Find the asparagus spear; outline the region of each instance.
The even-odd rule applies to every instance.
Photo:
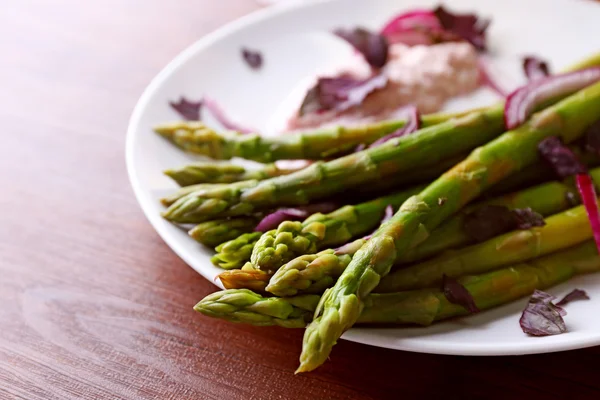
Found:
[[[346,243],[354,237],[368,233],[378,226],[388,205],[396,209],[407,199],[413,195],[418,193],[425,187],[421,185],[356,205],[347,205],[328,214],[317,213],[309,217],[302,223],[287,221],[280,224],[278,228],[265,233],[258,241],[253,250],[250,260],[253,265],[258,269],[273,273],[282,265],[300,255],[315,253],[317,249]]]
[[[247,269],[241,268],[243,269],[234,269],[229,271],[225,271],[218,275],[218,277],[223,285],[227,289],[250,289],[256,292],[265,292],[265,288],[269,281],[270,275],[264,271],[256,270],[252,268]]]
[[[396,258],[415,244],[415,236],[432,230],[487,188],[538,160],[537,145],[542,139],[553,135],[560,136],[567,144],[581,136],[585,129],[600,116],[600,83],[589,87],[532,116],[530,120],[519,128],[505,133],[486,145],[474,150],[469,157],[439,178],[418,195],[406,201],[392,219],[381,227],[365,245],[356,253],[351,262],[333,288],[323,295],[318,315],[305,332],[298,373],[313,370],[325,361],[338,338],[355,323],[363,306],[361,302],[378,284],[389,271]]]
[[[275,137],[262,137],[257,134],[244,134],[229,131],[219,134],[199,121],[183,121],[167,123],[156,126],[154,130],[184,150],[218,159],[227,159],[238,157],[261,162],[269,162],[285,159],[307,159],[318,160],[348,152],[361,144],[370,144],[382,137],[397,130],[406,124],[404,120],[390,120],[361,126],[351,127],[338,126],[310,131],[291,133]],[[441,113],[422,116],[421,120],[423,126],[431,126],[465,114],[466,113]]]
[[[592,241],[588,241],[580,245],[561,252],[480,275],[464,277],[459,280],[472,295],[478,308],[483,310],[498,306],[531,294],[536,289],[544,289],[564,281],[576,274],[600,271],[600,258]],[[319,295],[305,295],[285,298],[271,297],[265,298],[246,289],[233,289],[214,293],[199,302],[193,309],[205,315],[230,321],[262,326],[277,325],[287,327],[302,327],[311,319],[319,301]],[[370,294],[364,300],[364,307],[356,323],[373,324],[383,323],[428,325],[436,321],[467,314],[469,312],[461,306],[449,302],[441,291],[430,289],[426,290],[381,294]]]
[[[226,184],[206,183],[202,183],[204,184],[199,184],[183,187],[177,190],[172,194],[163,198],[160,200],[163,205],[167,207],[171,205],[181,198],[192,193],[196,192],[209,191],[213,189],[223,188]]]
[[[396,263],[401,264],[422,260],[440,253],[445,250],[461,247],[472,242],[472,240],[463,229],[465,218],[467,214],[485,205],[501,205],[512,209],[528,207],[544,216],[555,214],[572,206],[568,195],[577,191],[569,181],[564,183],[558,182],[550,182],[514,193],[478,203],[466,208],[461,212],[434,230],[424,242],[402,254],[397,258]],[[600,181],[600,167],[589,172],[596,181]]]
[[[592,237],[592,233],[584,206],[579,206],[547,218],[545,226],[523,230],[517,230],[459,250],[443,254],[430,260],[400,269],[383,278],[375,290],[379,292],[391,292],[415,289],[434,286],[440,282],[444,274],[451,277],[456,277],[468,274],[481,273],[505,265],[538,257],[582,242]]]
[[[249,259],[255,244],[261,236],[262,232],[248,232],[228,241],[224,242],[216,247],[216,254],[211,258],[211,262],[215,265],[224,269],[237,269],[242,267]]]
[[[284,265],[271,277],[265,290],[277,296],[294,296],[299,294],[316,293],[321,293],[326,289],[332,286],[335,281],[341,274],[349,263],[352,257],[365,242],[365,239],[359,239],[336,250],[331,249],[325,250],[317,254],[303,255],[296,258]]]
[[[229,219],[221,219],[200,223],[189,231],[189,234],[192,238],[206,246],[213,248],[225,242],[239,237],[240,235],[252,232],[260,220],[258,217],[238,217]]]
[[[451,120],[416,132],[410,135],[392,139],[381,146],[359,152],[328,162],[317,162],[302,170],[288,175],[272,178],[241,187],[231,184],[226,187],[208,192],[192,193],[180,199],[169,207],[163,215],[166,219],[176,222],[194,222],[201,218],[209,219],[219,217],[225,213],[229,216],[252,213],[262,209],[285,205],[306,204],[312,200],[329,196],[341,191],[398,175],[410,170],[432,165],[439,161],[464,152],[484,143],[497,136],[503,129],[502,115],[503,111],[501,107],[496,107],[490,110],[475,112],[464,117]]]
[[[197,162],[192,164],[177,168],[164,171],[164,173],[181,186],[187,186],[206,183],[230,183],[253,179],[260,180],[287,174],[305,168],[288,169],[277,168],[276,164],[267,164],[255,170],[248,170],[241,166],[229,163]]]

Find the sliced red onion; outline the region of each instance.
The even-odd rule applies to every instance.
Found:
[[[432,29],[441,30],[442,28],[438,19],[432,10],[419,9],[397,15],[384,26],[381,31],[381,34],[385,36],[393,36],[394,34],[408,31],[412,31],[416,29]]]
[[[531,81],[539,79],[546,77],[550,75],[549,68],[547,62],[537,57],[533,56],[526,56],[523,60],[523,69],[527,78]]]
[[[270,230],[275,229],[279,226],[279,224],[285,221],[293,221],[302,220],[315,213],[327,213],[339,208],[338,204],[331,202],[322,202],[294,208],[285,208],[279,209],[265,216],[257,225],[254,230],[258,232],[266,232]]]
[[[507,97],[508,93],[493,77],[493,75],[490,71],[489,64],[489,60],[481,55],[478,60],[478,66],[481,84],[488,87],[494,91],[502,97]]]
[[[402,116],[398,119],[406,118],[406,122],[405,125],[388,135],[381,138],[374,142],[369,146],[370,148],[379,146],[384,143],[392,139],[410,134],[420,129],[421,124],[419,110],[413,105],[408,105],[399,110],[396,114]]]
[[[393,217],[394,213],[394,211],[392,206],[390,203],[385,209],[384,215],[381,221],[380,225],[384,225],[383,224],[388,222]]]
[[[305,218],[309,215],[307,211],[298,209],[291,208],[279,209],[274,212],[269,214],[262,219],[257,225],[253,231],[260,232],[266,232],[270,230],[275,229],[279,226],[279,224],[285,221],[294,221],[301,220]]]
[[[576,175],[577,186],[580,194],[590,222],[595,242],[600,253],[600,214],[598,207],[597,197],[593,181],[590,175],[586,173],[587,174],[580,174]]]
[[[511,93],[506,100],[504,112],[504,118],[507,129],[514,129],[522,124],[526,121],[537,106],[544,102],[553,98],[569,95],[599,81],[600,79],[600,67],[593,67],[586,69],[574,72],[551,76],[533,81]]]
[[[218,122],[226,129],[236,131],[242,133],[251,133],[256,131],[256,130],[239,124],[232,121],[225,114],[223,110],[218,103],[214,100],[208,97],[204,97],[203,104],[211,113]]]

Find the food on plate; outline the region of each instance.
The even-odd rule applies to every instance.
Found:
[[[455,14],[439,6],[433,10],[416,10],[394,17],[378,33],[361,28],[335,30],[335,34],[355,48],[359,62],[336,75],[317,78],[290,125],[303,131],[267,137],[231,123],[210,99],[195,103],[184,99],[172,105],[186,121],[161,124],[154,130],[183,150],[220,160],[237,157],[267,163],[283,160],[315,160],[287,169],[270,163],[252,167],[205,161],[165,171],[182,188],[161,200],[166,207],[163,217],[174,224],[197,224],[188,232],[193,239],[217,251],[211,262],[224,271],[217,276],[226,290],[207,295],[194,309],[210,317],[262,326],[306,327],[298,372],[312,371],[324,362],[341,335],[355,324],[414,324],[426,326],[440,320],[472,314],[531,295],[518,324],[527,335],[542,336],[567,332],[562,305],[588,296],[578,288],[558,302],[542,290],[580,274],[600,271],[600,216],[594,184],[600,177],[600,140],[600,54],[595,54],[562,73],[552,74],[545,60],[530,55],[523,63],[529,83],[512,91],[500,104],[453,114],[436,113],[448,99],[474,91],[482,84],[482,55],[487,49],[485,38],[489,22],[472,14]],[[201,106],[206,106],[229,131],[219,133],[201,121]],[[256,54],[243,53],[250,67],[260,68]]]
[[[532,294],[534,290],[547,288],[570,279],[574,275],[600,271],[600,258],[593,242],[589,241],[564,251],[526,262],[516,264],[483,274],[463,277],[458,280],[470,294],[478,309],[484,310],[513,301],[522,297]],[[234,322],[263,326],[276,325],[291,328],[303,328],[311,321],[320,301],[320,296],[308,294],[288,297],[267,297],[247,289],[230,289],[212,293],[199,302],[193,309],[205,315]],[[436,321],[470,314],[463,306],[451,303],[439,288],[432,288],[424,290],[381,294],[369,294],[364,300],[364,306],[357,320],[357,324],[406,324],[429,325]]]

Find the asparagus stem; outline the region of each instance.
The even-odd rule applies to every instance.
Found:
[[[274,164],[266,164],[255,170],[248,170],[241,166],[229,163],[197,162],[185,166],[164,171],[164,173],[181,186],[188,186],[198,184],[212,183],[212,184],[237,182],[247,180],[261,180],[291,173],[304,168],[290,169],[283,169],[279,168]]]
[[[576,274],[595,272],[600,271],[600,258],[592,240],[557,253],[483,274],[458,279],[472,295],[478,308],[484,310],[501,305],[531,294],[536,289],[545,289],[568,279]],[[262,326],[277,325],[287,327],[302,327],[311,320],[319,300],[319,295],[305,295],[285,298],[271,297],[266,298],[247,289],[233,289],[215,292],[199,302],[193,309],[205,315],[230,321]],[[468,314],[468,311],[461,306],[449,302],[441,291],[433,289],[382,294],[370,294],[363,301],[364,306],[357,320],[358,324],[409,324],[428,325],[436,321]]]
[[[220,245],[225,242],[239,237],[240,235],[252,232],[258,223],[260,219],[256,217],[237,217],[230,219],[220,219],[206,222],[199,224],[190,230],[189,234],[193,239],[206,246],[213,248]]]

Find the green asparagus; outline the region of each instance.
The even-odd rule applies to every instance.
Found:
[[[221,219],[209,221],[199,224],[190,230],[189,234],[192,238],[206,246],[213,248],[233,239],[238,238],[240,235],[252,232],[260,220],[260,218],[254,217],[238,217],[229,219]]]
[[[248,180],[261,180],[291,173],[304,168],[286,169],[278,168],[276,164],[270,164],[264,165],[255,170],[250,170],[238,165],[229,163],[197,162],[179,168],[167,170],[163,172],[181,186],[187,186],[206,183],[230,183]]]
[[[321,293],[326,289],[332,286],[335,281],[341,274],[350,262],[351,258],[361,246],[365,243],[366,239],[359,239],[336,250],[331,249],[325,250],[317,254],[303,255],[296,258],[284,265],[271,277],[265,290],[277,296],[294,296],[300,294],[317,293]]]
[[[271,276],[265,272],[251,268],[247,269],[244,268],[240,269],[236,269],[225,271],[218,275],[218,277],[223,285],[227,289],[250,289],[256,292],[264,292]]]
[[[573,206],[568,195],[577,193],[577,189],[567,182],[563,183],[559,182],[550,182],[494,199],[481,202],[466,208],[461,212],[434,230],[424,242],[402,254],[395,260],[398,265],[422,260],[438,254],[445,250],[458,248],[473,242],[467,234],[463,228],[466,215],[476,209],[486,205],[501,205],[512,209],[528,207],[544,216],[551,215],[567,209]],[[600,168],[589,171],[595,181],[600,182]]]
[[[301,223],[288,221],[281,223],[278,228],[265,233],[255,245],[250,260],[256,268],[273,273],[282,265],[300,255],[315,253],[317,249],[346,243],[353,238],[370,232],[379,225],[387,206],[392,206],[395,210],[407,199],[413,195],[418,193],[426,186],[418,186],[363,203],[345,206],[328,214],[314,214]]]
[[[181,121],[162,124],[155,127],[155,131],[184,150],[216,159],[230,159],[234,157],[238,157],[261,162],[269,162],[285,159],[304,159],[319,160],[346,153],[361,144],[371,144],[380,138],[397,130],[406,124],[404,120],[391,120],[353,127],[338,126],[303,132],[296,132],[274,137],[263,137],[257,134],[244,134],[228,131],[219,134],[199,121]],[[441,113],[422,116],[422,126],[432,126],[465,114],[466,113]]]
[[[572,246],[592,237],[592,233],[584,206],[579,206],[547,218],[545,226],[510,232],[477,244],[444,254],[422,263],[415,264],[392,273],[382,279],[375,291],[380,292],[391,292],[415,289],[434,286],[440,282],[443,275],[454,277],[470,274],[485,272],[500,266],[530,259]]]
[[[319,312],[305,332],[298,373],[313,370],[325,361],[338,338],[355,323],[363,306],[361,302],[378,284],[389,271],[396,258],[415,245],[415,236],[420,235],[424,240],[429,232],[439,225],[485,190],[501,180],[538,160],[537,144],[545,138],[553,135],[560,136],[567,144],[581,136],[586,128],[600,117],[600,82],[587,88],[532,116],[530,120],[519,128],[505,133],[489,143],[473,151],[469,157],[439,178],[418,195],[408,199],[390,221],[382,226],[356,254],[333,288],[322,296]]]
[[[207,191],[213,189],[221,188],[225,186],[225,184],[220,184],[202,183],[204,184],[199,184],[183,187],[177,190],[172,194],[168,196],[164,197],[160,200],[163,205],[167,207],[171,205],[181,198],[192,193],[196,192]]]
[[[211,262],[218,267],[225,269],[237,269],[242,267],[250,258],[253,249],[256,243],[263,234],[260,232],[252,232],[243,234],[235,238],[225,242],[224,242],[215,248],[216,254],[211,258]]]
[[[600,270],[600,258],[592,241],[588,241],[580,245],[561,252],[480,275],[463,277],[458,280],[472,295],[478,308],[483,310],[498,306],[531,294],[536,289],[544,289],[564,281],[576,274],[595,272]],[[266,298],[247,289],[234,289],[215,292],[199,302],[193,309],[208,316],[235,322],[264,326],[277,325],[287,327],[302,327],[311,320],[320,297],[316,295],[305,295],[285,298],[273,297]],[[360,324],[411,324],[428,325],[435,321],[468,314],[468,311],[461,306],[449,302],[441,291],[428,289],[424,290],[383,294],[370,294],[364,300],[364,307],[357,321]]]
[[[272,178],[241,187],[235,184],[208,192],[204,191],[187,195],[170,206],[163,214],[165,218],[174,222],[196,222],[203,218],[209,219],[219,217],[225,214],[229,216],[252,213],[267,208],[274,208],[281,205],[306,204],[313,200],[330,196],[342,191],[401,174],[407,171],[433,165],[441,160],[457,155],[485,143],[498,135],[503,130],[502,107],[497,107],[491,110],[477,112],[417,131],[413,134],[389,140],[384,145],[359,152],[328,162],[317,162],[302,170],[288,175]]]

